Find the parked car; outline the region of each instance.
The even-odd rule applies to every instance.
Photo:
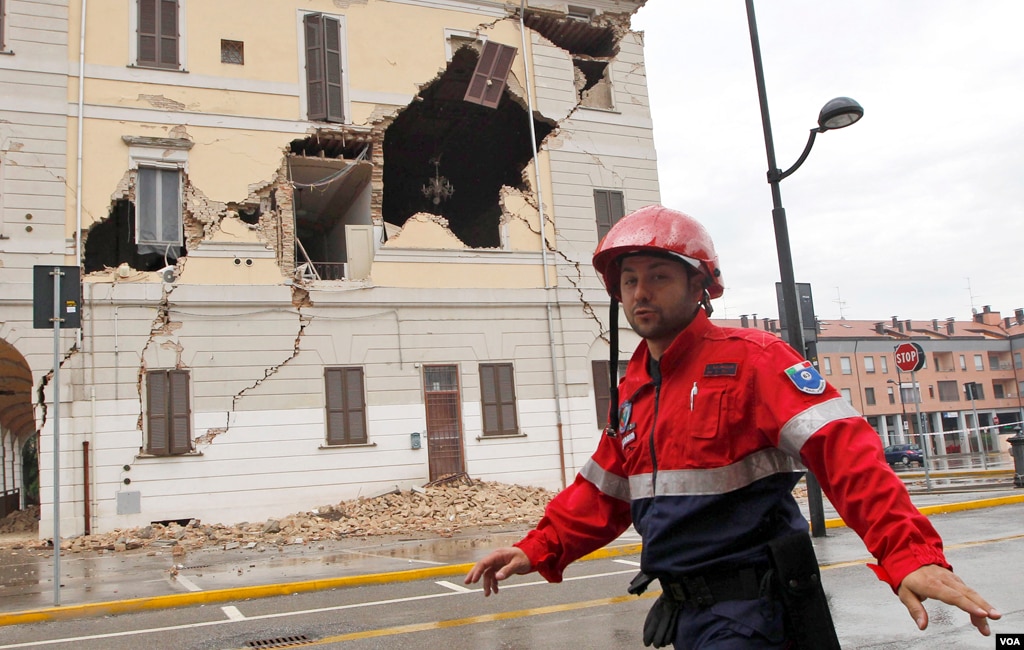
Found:
[[[886,447],[884,450],[885,459],[891,465],[898,465],[908,466],[915,462],[918,465],[923,465],[924,459],[923,451],[920,446],[912,444],[899,444]]]

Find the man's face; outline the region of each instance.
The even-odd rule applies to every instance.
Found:
[[[647,341],[652,356],[659,358],[678,334],[690,324],[695,316],[702,294],[702,276],[698,273],[689,274],[684,262],[648,255],[632,255],[624,258],[621,263],[620,288],[625,315],[632,328]]]

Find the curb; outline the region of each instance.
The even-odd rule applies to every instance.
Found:
[[[0,615],[0,627],[15,625],[111,615],[288,595],[333,589],[404,582],[466,574],[472,567],[473,562],[428,568],[264,585],[172,594],[152,597],[34,609]],[[926,516],[1023,503],[1024,494],[921,507],[919,511]],[[643,544],[632,543],[605,547],[583,557],[581,561],[604,559],[640,554]],[[826,520],[826,528],[838,528],[846,525],[840,517]]]

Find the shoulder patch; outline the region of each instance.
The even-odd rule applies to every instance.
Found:
[[[785,373],[800,392],[815,395],[821,394],[825,391],[826,382],[810,361],[803,361],[792,366],[786,369]]]
[[[738,363],[712,363],[705,366],[703,377],[736,376],[738,369]]]

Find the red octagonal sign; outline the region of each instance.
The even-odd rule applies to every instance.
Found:
[[[895,347],[895,362],[898,368],[904,372],[914,372],[921,369],[924,365],[924,353],[923,349],[919,344],[912,342],[906,342]]]

